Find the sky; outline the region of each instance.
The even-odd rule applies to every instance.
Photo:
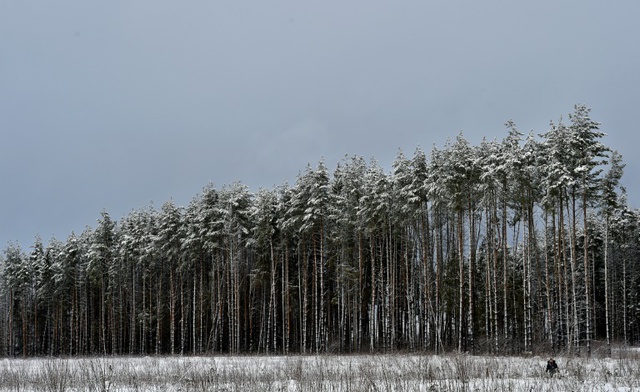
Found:
[[[607,135],[602,142],[621,153],[626,164],[624,180],[632,207],[640,207],[638,111],[640,107],[640,2],[619,0],[455,1],[308,0],[232,1],[214,0],[181,2],[161,0],[64,1],[27,1],[0,1],[0,248],[15,242],[27,251],[39,235],[46,244],[52,237],[61,240],[95,226],[103,209],[116,221],[134,210],[171,201],[186,206],[209,183],[218,188],[240,181],[252,191],[294,183],[300,171],[323,160],[331,171],[347,155],[374,158],[387,170],[401,149],[409,158],[418,146],[427,152],[462,133],[474,144],[507,136],[505,121],[513,120],[521,132],[545,133],[552,122],[572,112],[575,104],[586,104]]]

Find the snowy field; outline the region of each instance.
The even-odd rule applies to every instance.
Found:
[[[426,355],[293,356],[153,357],[115,357],[56,359],[0,359],[0,391],[286,391],[505,391],[640,391],[640,352],[626,350],[609,358],[556,358],[560,368],[559,374],[551,378],[545,374],[546,358],[534,357],[529,358],[455,355],[434,356]]]

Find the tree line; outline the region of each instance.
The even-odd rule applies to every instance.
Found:
[[[506,354],[545,351],[591,354],[594,349],[610,350],[613,343],[635,344],[640,338],[640,284],[639,213],[628,206],[621,181],[624,167],[621,155],[602,144],[603,134],[584,105],[577,105],[567,119],[551,123],[546,133],[524,135],[509,121],[505,138],[472,145],[461,134],[441,148],[433,147],[428,157],[419,147],[409,159],[400,150],[389,174],[375,161],[356,156],[345,157],[331,174],[323,161],[300,172],[294,186],[284,185],[252,193],[241,182],[217,188],[210,184],[184,208],[169,200],[159,209],[146,206],[115,221],[103,210],[96,226],[63,241],[53,238],[46,245],[38,236],[27,252],[11,242],[0,259],[0,352],[7,356],[133,354],[384,352],[401,350],[439,352],[450,350]]]

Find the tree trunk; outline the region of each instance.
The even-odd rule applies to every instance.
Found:
[[[463,336],[464,302],[464,254],[463,211],[459,209],[458,214],[457,230],[458,240],[458,260],[459,296],[459,306],[458,329],[458,352],[462,353],[464,349],[463,344],[464,341]]]
[[[544,258],[545,280],[546,306],[546,311],[545,318],[546,322],[545,329],[545,333],[547,338],[551,344],[552,347],[555,347],[554,344],[555,341],[553,337],[554,325],[554,313],[552,309],[551,288],[550,276],[549,271],[549,252],[547,240],[548,236],[548,213],[545,209],[545,241],[544,246],[545,254]]]
[[[586,184],[583,180],[583,201],[582,199],[583,208],[584,252],[583,261],[584,265],[585,303],[585,328],[586,330],[585,339],[587,355],[591,357],[591,318],[590,295],[590,274],[588,253],[589,247],[588,225],[587,212],[587,199]]]
[[[289,285],[289,247],[285,245],[285,252],[283,264],[282,294],[283,296],[282,306],[283,310],[283,349],[285,354],[288,354],[290,350],[290,329],[291,331],[290,323],[291,315]]]
[[[155,350],[157,356],[161,353],[162,345],[162,312],[161,291],[160,284],[158,281],[156,284],[156,335]]]
[[[571,274],[572,296],[573,326],[574,347],[579,353],[580,347],[580,327],[578,314],[577,277],[577,243],[576,202],[575,193],[572,192],[571,201],[571,248]]]
[[[611,335],[610,330],[609,307],[609,275],[608,271],[609,259],[609,216],[607,213],[605,220],[604,261],[604,273],[605,295],[605,325],[606,331],[607,353],[608,356],[611,356]]]
[[[431,297],[431,253],[430,244],[431,246],[430,229],[431,231],[428,210],[429,206],[425,203],[423,212],[421,215],[422,231],[421,235],[422,245],[423,267],[423,293],[424,301],[421,319],[424,325],[423,331],[423,349],[427,349],[430,348],[430,330],[431,318],[429,314],[432,308]]]
[[[268,314],[267,323],[267,335],[266,352],[269,353],[270,348],[275,352],[276,348],[275,335],[275,331],[277,330],[275,309],[276,281],[276,266],[273,245],[272,241],[270,239],[269,243],[270,249],[271,272],[269,302]],[[273,343],[271,341],[273,335]],[[270,344],[273,344],[272,348]]]
[[[498,302],[498,269],[499,249],[500,245],[496,238],[499,236],[500,229],[498,217],[498,208],[497,197],[493,204],[493,209],[492,213],[493,221],[492,227],[494,227],[495,232],[492,232],[491,242],[493,242],[493,255],[491,272],[492,270],[493,294],[493,311],[492,318],[494,342],[494,349],[496,353],[499,351],[499,330],[498,323],[499,319]]]
[[[356,349],[359,353],[362,349],[363,331],[363,310],[362,308],[365,302],[363,292],[365,283],[364,268],[364,253],[363,238],[361,231],[358,231],[357,237],[358,239],[358,291],[355,297],[357,299],[356,304],[357,319],[356,338]]]
[[[374,343],[376,335],[376,292],[376,269],[375,250],[373,236],[372,234],[370,238],[371,269],[371,299],[369,313],[369,320],[370,350],[373,354],[375,347]]]
[[[444,262],[443,249],[444,234],[443,232],[441,211],[439,207],[435,217],[436,221],[436,253],[437,251],[436,260],[436,271],[435,300],[435,314],[436,322],[435,339],[436,353],[440,353],[444,350],[443,343],[443,334],[442,295],[442,270]]]
[[[507,217],[507,185],[505,180],[503,187],[502,223],[502,242],[503,264],[503,307],[503,338],[506,342],[509,336],[509,323],[508,300],[508,247],[507,224],[508,226]]]
[[[170,299],[169,298],[170,320],[170,351],[171,355],[175,355],[175,294],[174,271],[172,264],[170,267],[170,291],[169,295]]]
[[[475,300],[475,282],[476,256],[476,220],[474,202],[473,204],[471,192],[468,193],[469,236],[469,269],[468,273],[469,285],[468,291],[469,295],[468,302],[469,306],[468,313],[468,338],[467,349],[474,353],[475,337]]]

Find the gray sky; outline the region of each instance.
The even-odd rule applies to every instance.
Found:
[[[441,147],[461,131],[476,145],[484,137],[501,139],[507,134],[503,123],[512,118],[523,132],[545,133],[550,121],[572,112],[574,103],[583,103],[592,108],[592,118],[601,122],[607,145],[621,152],[627,165],[624,181],[634,207],[640,202],[637,112],[640,107],[640,1],[361,1],[124,1],[1,1],[0,10],[0,247],[17,240],[26,251],[38,233],[47,242],[93,226],[104,208],[116,219],[153,202],[158,209],[169,198],[184,206],[210,182],[219,188],[239,180],[253,191],[295,181],[299,171],[323,158],[331,171],[346,154],[376,158],[387,170],[401,147],[409,157],[419,145],[427,154],[434,144]]]

